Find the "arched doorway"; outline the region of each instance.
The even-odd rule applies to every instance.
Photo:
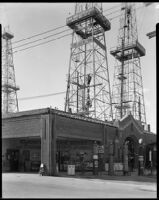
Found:
[[[131,172],[135,171],[136,167],[137,169],[138,155],[138,145],[137,138],[131,137],[127,137],[124,142],[124,144],[126,143],[128,147],[128,163],[129,171]]]

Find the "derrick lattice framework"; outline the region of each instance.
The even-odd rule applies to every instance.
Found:
[[[2,113],[4,114],[8,113],[17,112],[19,111],[18,105],[17,94],[17,90],[19,90],[19,87],[16,86],[15,75],[13,60],[13,56],[11,39],[14,37],[12,33],[11,34],[9,30],[4,29],[4,31],[2,35],[2,43],[4,47],[4,48],[2,52]]]
[[[105,37],[105,32],[110,30],[111,26],[109,21],[103,14],[102,7],[102,3],[76,3],[75,8],[75,14],[67,18],[66,22],[67,26],[73,30],[72,36],[71,51],[69,67],[67,83],[67,88],[65,104],[65,110],[76,114],[98,119],[103,120],[112,120],[111,98],[109,76],[107,56],[106,42]]]
[[[115,57],[116,63],[114,74],[113,87],[112,92],[113,114],[113,118],[120,119],[126,115],[126,114],[131,113],[134,117],[137,120],[144,124],[146,123],[146,119],[144,99],[143,88],[141,69],[140,57],[145,56],[145,50],[143,46],[139,43],[138,38],[137,27],[136,16],[135,3],[122,3],[121,9],[120,24],[119,32],[118,37],[118,43],[117,47],[111,49],[110,53]]]

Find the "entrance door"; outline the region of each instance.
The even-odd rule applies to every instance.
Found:
[[[24,164],[23,162],[24,167],[24,171],[27,172],[29,172],[31,170],[30,157],[30,150],[23,150],[23,160]]]
[[[15,172],[19,170],[19,150],[13,149],[7,149],[7,160],[9,161],[10,169],[11,172]]]
[[[133,139],[132,138],[128,138],[124,141],[127,143],[128,147],[128,163],[129,171],[134,171],[135,165],[135,159],[136,161],[135,157],[136,159],[135,150],[135,144]]]

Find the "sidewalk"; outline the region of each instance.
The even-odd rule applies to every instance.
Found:
[[[136,175],[131,176],[131,175],[126,176],[120,175],[115,175],[111,176],[106,173],[107,172],[102,172],[102,174],[100,175],[93,175],[92,172],[86,172],[83,174],[80,173],[82,172],[76,172],[75,175],[68,175],[67,172],[60,172],[58,176],[61,177],[82,178],[98,179],[105,180],[112,180],[127,181],[131,181],[146,182],[157,183],[157,176],[140,176]]]

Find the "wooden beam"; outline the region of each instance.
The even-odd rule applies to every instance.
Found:
[[[151,38],[156,36],[156,31],[153,31],[148,33],[145,35],[149,37],[150,40]]]

